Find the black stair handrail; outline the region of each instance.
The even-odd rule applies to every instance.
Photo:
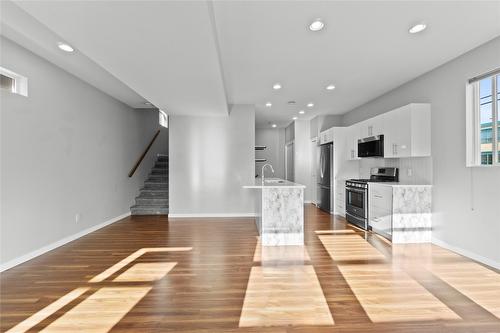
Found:
[[[128,175],[129,178],[132,177],[139,166],[140,165],[150,149],[156,139],[160,133],[161,130],[159,128],[155,134],[150,142],[140,157],[139,157],[134,166],[130,171]]]

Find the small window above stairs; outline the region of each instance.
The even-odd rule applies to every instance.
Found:
[[[135,198],[135,205],[131,207],[131,215],[167,215],[169,210],[168,183],[168,155],[158,155],[157,160],[152,170],[140,191],[140,195]]]

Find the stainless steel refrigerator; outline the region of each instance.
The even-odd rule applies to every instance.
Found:
[[[323,210],[329,213],[333,213],[333,176],[333,143],[328,143],[326,144],[320,145],[317,178],[317,193],[318,207]]]

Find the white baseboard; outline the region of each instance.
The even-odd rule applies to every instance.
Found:
[[[5,263],[0,265],[0,272],[2,272],[25,262],[43,254],[59,247],[79,238],[95,231],[118,221],[129,216],[130,216],[130,211],[126,213],[99,224],[83,230],[75,234],[66,237],[36,250],[28,253],[24,255],[11,260]]]
[[[500,269],[500,263],[472,252],[469,251],[449,244],[441,240],[436,238],[432,238],[432,243],[436,245],[457,253],[464,256],[472,259],[492,267],[498,269]]]
[[[211,213],[181,214],[175,214],[169,213],[167,218],[214,218],[221,217],[219,218],[236,217],[256,217],[256,213]]]

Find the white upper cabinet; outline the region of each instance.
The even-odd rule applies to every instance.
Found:
[[[358,141],[360,138],[360,124],[354,124],[347,129],[346,134],[346,146],[347,160],[357,160],[359,159],[358,154]]]
[[[358,124],[360,131],[360,138],[365,138],[379,135],[384,134],[384,115],[380,115],[380,116],[375,117],[364,121]]]
[[[320,133],[319,138],[319,140],[320,144],[329,143],[329,142],[333,142],[334,136],[334,127],[331,128]]]
[[[431,123],[430,104],[419,104],[415,103],[407,105],[384,114],[384,157],[393,158],[427,156],[431,156],[431,131],[430,127]]]

